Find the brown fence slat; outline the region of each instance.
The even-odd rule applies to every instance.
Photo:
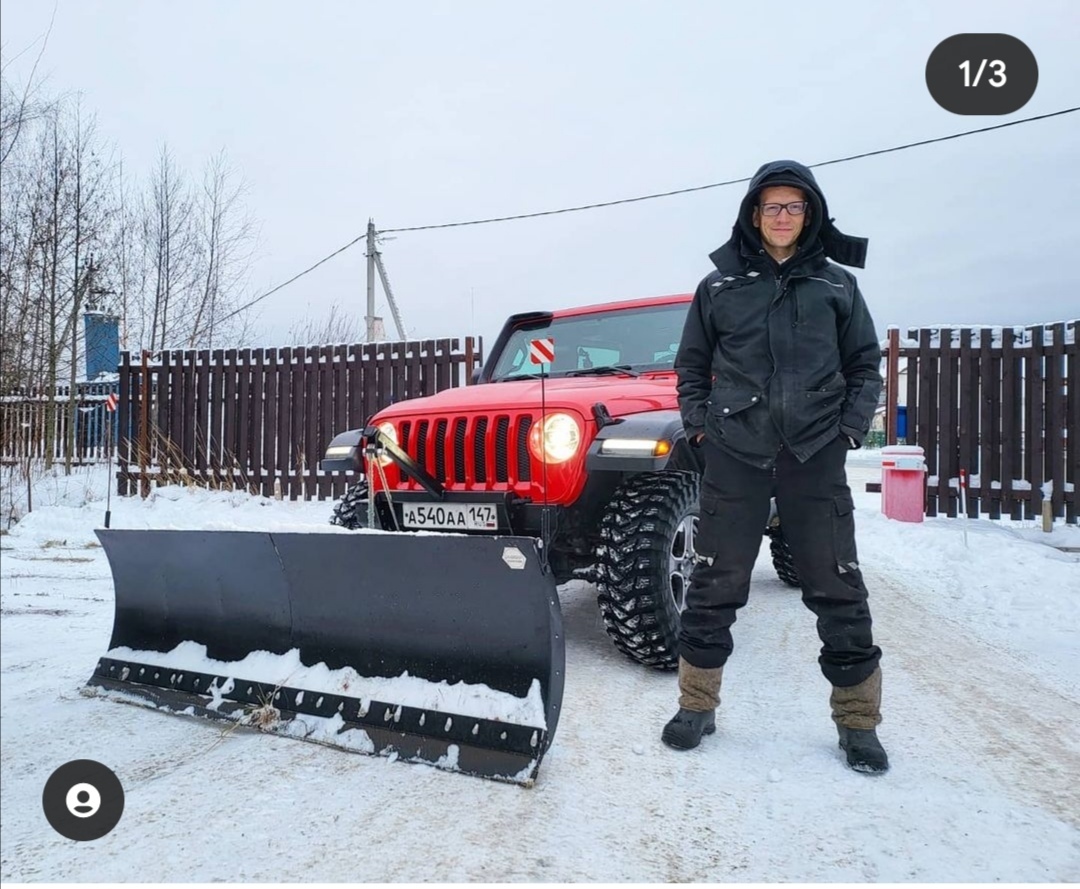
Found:
[[[904,444],[912,444],[917,441],[918,427],[919,392],[918,377],[918,354],[916,349],[906,348],[901,353],[904,359],[906,372],[906,432]]]
[[[928,474],[933,477],[938,474],[938,460],[936,446],[937,389],[936,384],[936,357],[931,358],[932,332],[927,329],[910,332],[919,339],[918,357],[916,370],[919,378],[918,431],[917,445],[923,448]],[[937,516],[937,490],[928,480],[927,493],[927,516]]]
[[[158,365],[155,369],[153,384],[155,391],[155,421],[159,439],[163,442],[172,442],[171,424],[172,418],[172,408],[170,396],[172,355],[170,351],[163,349],[159,357]]]
[[[167,410],[169,418],[167,435],[171,448],[180,454],[184,453],[183,446],[187,414],[185,413],[183,381],[184,377],[184,353],[179,350],[171,350],[170,355],[170,367],[167,388],[165,395],[168,405]]]
[[[238,354],[237,377],[237,450],[230,473],[231,484],[250,491],[249,475],[251,462],[250,411],[251,365],[251,348],[243,348]]]
[[[197,477],[206,477],[208,465],[209,403],[209,374],[210,354],[209,350],[200,350],[195,353],[196,362],[195,367],[196,388],[195,393],[196,402],[193,413],[194,421],[195,449],[194,470]]]
[[[402,342],[391,345],[390,349],[391,381],[391,404],[411,398],[407,376],[408,352],[411,342]]]
[[[287,419],[288,441],[288,496],[290,500],[299,500],[302,477],[302,462],[306,456],[303,452],[304,380],[307,351],[304,347],[293,348],[287,379],[290,397],[290,406]]]
[[[264,350],[260,348],[254,350],[252,358],[251,425],[251,444],[249,472],[249,492],[260,494],[264,493],[262,466],[264,453],[263,444],[266,404],[264,393],[266,379]]]
[[[192,470],[192,459],[195,453],[194,444],[197,433],[198,419],[195,410],[195,398],[196,392],[195,369],[197,360],[196,351],[186,349],[183,353],[183,369],[182,380],[184,431],[182,443],[182,453],[186,459],[184,463],[189,472]]]
[[[319,383],[318,384],[320,409],[315,419],[316,425],[316,450],[311,465],[311,477],[317,490],[318,499],[322,500],[331,495],[332,483],[330,478],[319,471],[319,463],[333,434],[333,428],[337,410],[335,399],[336,395],[334,385],[336,376],[335,361],[335,346],[323,346],[320,351]]]
[[[435,370],[434,357],[436,353],[436,340],[424,340],[421,345],[421,356],[420,360],[421,372],[421,395],[433,395],[437,390],[437,384]]]
[[[348,391],[348,409],[347,418],[342,430],[360,428],[364,425],[366,418],[364,414],[364,367],[362,346],[354,344],[347,348],[348,353],[346,383]]]
[[[377,391],[377,402],[373,410],[381,410],[393,403],[393,353],[391,348],[387,343],[380,348],[377,363],[377,376],[378,380]]]
[[[222,482],[226,462],[223,453],[223,430],[225,402],[224,397],[224,349],[214,349],[211,354],[210,385],[209,396],[209,426],[207,434],[209,453],[209,477],[213,486],[219,486]]]
[[[349,384],[350,377],[349,352],[347,345],[339,345],[334,348],[334,356],[332,380],[334,389],[333,418],[329,433],[324,442],[324,451],[336,435],[353,428],[349,421],[350,400],[352,396]],[[328,473],[330,480],[330,492],[328,496],[332,499],[336,499],[343,495],[353,480],[351,475],[340,473]]]
[[[1066,351],[1067,355],[1066,372],[1067,387],[1066,450],[1067,479],[1071,484],[1071,490],[1065,491],[1066,507],[1066,520],[1071,524],[1078,523],[1080,496],[1080,447],[1080,322],[1074,321],[1068,325],[1066,333],[1067,338]]]
[[[939,410],[938,475],[938,508],[950,517],[956,517],[956,504],[950,480],[956,475],[957,445],[956,439],[957,421],[954,351],[952,345],[952,329],[942,328],[939,332],[939,353],[938,368],[940,392]]]
[[[227,488],[237,459],[238,443],[238,408],[237,404],[238,360],[238,349],[229,349],[224,351],[222,368],[223,384],[222,429],[221,439],[222,465],[221,484]]]
[[[957,402],[958,406],[958,447],[957,476],[959,480],[959,470],[963,469],[966,475],[968,488],[965,492],[958,489],[958,511],[965,516],[978,515],[978,506],[970,488],[971,478],[977,469],[978,391],[978,378],[972,367],[971,330],[966,328],[959,331],[958,378]]]
[[[993,330],[984,327],[980,332],[978,348],[979,395],[979,477],[980,511],[989,513],[992,518],[1000,518],[1000,488],[994,485],[1000,483],[1000,378],[995,375],[995,352],[993,348]]]
[[[278,426],[278,408],[280,401],[280,374],[278,362],[278,349],[270,348],[265,351],[265,370],[266,378],[264,386],[264,393],[266,400],[263,447],[263,477],[262,494],[268,497],[274,495],[275,481],[280,478],[278,456],[279,431]]]
[[[1043,346],[1043,327],[1029,328],[1030,345],[1026,351],[1024,398],[1025,445],[1024,478],[1029,486],[1025,512],[1025,519],[1033,519],[1040,512],[1042,498],[1041,487],[1044,481],[1042,436],[1043,432],[1044,387],[1042,362]]]
[[[451,347],[449,339],[440,339],[436,341],[435,360],[435,379],[436,391],[442,391],[451,387],[451,372],[450,363],[451,357],[450,353]]]
[[[1065,323],[1057,323],[1048,328],[1053,340],[1046,350],[1046,381],[1045,388],[1046,408],[1044,429],[1046,434],[1046,479],[1052,483],[1051,501],[1053,517],[1058,518],[1064,517],[1066,475],[1065,456],[1065,431],[1066,398],[1064,372],[1065,352]]]
[[[1022,506],[1014,492],[1014,480],[1020,477],[1021,448],[1019,440],[1022,430],[1022,405],[1021,396],[1022,375],[1019,356],[1014,352],[1015,332],[1012,327],[1002,329],[1002,475],[1001,479],[1002,507],[1012,519],[1020,518]]]
[[[291,428],[290,424],[292,403],[291,402],[291,381],[293,354],[293,349],[287,347],[279,350],[278,376],[279,396],[278,400],[276,469],[283,496],[288,496],[291,482]]]
[[[318,461],[321,454],[319,450],[319,411],[321,407],[322,351],[321,347],[308,347],[307,354],[304,407],[305,411],[303,432],[304,452],[302,498],[307,499],[318,494]]]
[[[378,347],[373,344],[365,344],[362,351],[363,375],[363,422],[366,423],[379,408],[378,403],[378,375],[377,371]]]

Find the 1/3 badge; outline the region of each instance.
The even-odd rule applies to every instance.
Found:
[[[925,75],[928,90],[936,102],[951,113],[966,115],[1004,115],[1017,111],[1032,98],[1038,83],[1038,65],[1034,55],[1025,43],[1014,36],[998,33],[967,33],[951,36],[937,45],[927,61]]]

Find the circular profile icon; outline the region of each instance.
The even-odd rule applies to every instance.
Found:
[[[119,780],[112,770],[98,762],[91,760],[75,760],[62,765],[54,771],[47,781],[42,796],[42,804],[45,815],[51,826],[59,833],[69,839],[79,841],[92,841],[107,835],[120,820],[124,807],[124,792]]]
[[[101,796],[94,784],[82,783],[73,786],[67,793],[65,800],[69,812],[77,817],[84,818],[90,818],[99,811],[101,806]]]

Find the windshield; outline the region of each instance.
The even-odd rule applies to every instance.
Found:
[[[620,366],[639,372],[672,370],[689,303],[678,303],[639,309],[599,312],[556,319],[549,324],[531,325],[516,329],[509,338],[493,372],[492,380],[519,379],[546,372],[553,377],[577,375],[594,368]],[[529,356],[529,342],[549,337],[554,340],[555,357],[552,363],[533,364]]]

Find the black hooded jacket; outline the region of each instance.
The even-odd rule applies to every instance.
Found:
[[[716,446],[755,466],[769,467],[783,445],[803,462],[842,433],[861,445],[868,432],[882,386],[880,370],[881,351],[874,324],[854,276],[831,261],[863,267],[867,241],[841,234],[831,222],[824,196],[809,169],[792,161],[776,161],[762,167],[752,180],[729,241],[709,256],[717,268],[701,281],[689,310],[676,360],[679,400],[684,427],[691,439],[702,431]],[[765,251],[751,217],[762,187],[785,184],[802,189],[811,205],[795,254],[780,265]]]

